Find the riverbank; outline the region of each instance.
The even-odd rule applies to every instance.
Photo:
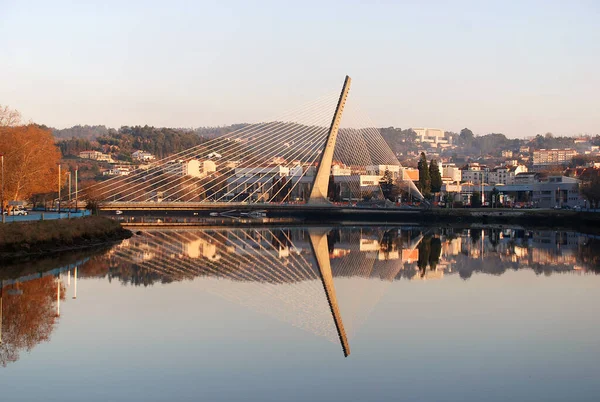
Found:
[[[0,224],[0,261],[12,260],[46,255],[66,251],[84,249],[122,240],[131,236],[131,232],[125,229],[116,221],[102,217],[87,217],[83,218],[48,221],[20,222]]]
[[[209,216],[209,211],[127,211],[119,217],[123,226],[132,230],[146,228],[170,226],[201,227],[241,227],[257,225],[270,226],[286,225],[291,226],[322,225],[362,225],[369,224],[376,225],[383,224],[387,225],[402,224],[431,226],[480,224],[513,225],[542,229],[558,229],[576,231],[591,234],[600,234],[600,213],[582,211],[539,209],[482,208],[478,209],[464,208],[449,209],[435,208],[429,210],[382,208],[346,208],[318,207],[293,209],[288,207],[276,206],[266,210],[267,218],[231,217],[221,216],[217,217]]]
[[[581,212],[566,210],[542,210],[496,209],[483,208],[479,209],[433,209],[422,213],[423,220],[430,224],[451,224],[456,223],[471,224],[475,223],[482,224],[490,224],[517,225],[547,229],[567,229],[587,233],[600,233],[600,213],[590,212]]]

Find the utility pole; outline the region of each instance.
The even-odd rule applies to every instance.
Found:
[[[58,212],[60,215],[60,211],[61,193],[61,166],[59,163],[58,168]]]
[[[78,168],[76,165],[75,174],[75,212],[78,212]]]
[[[1,188],[1,210],[2,218],[4,215],[4,155],[0,153],[1,165],[1,183],[2,181]]]
[[[69,176],[68,182],[69,200],[69,211],[71,207],[72,195],[72,190],[71,192],[72,186],[72,175],[71,171],[68,172]]]

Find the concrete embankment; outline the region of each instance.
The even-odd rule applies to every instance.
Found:
[[[75,250],[99,246],[131,237],[131,232],[121,227],[119,223],[113,220],[101,217],[87,217],[83,218],[48,221],[24,222],[0,224],[0,261],[4,261],[45,255],[64,251]]]
[[[567,229],[591,233],[595,233],[600,232],[600,213],[590,212],[581,212],[565,210],[530,210],[508,209],[485,209],[433,209],[422,213],[423,221],[429,224],[449,224],[458,223],[467,224],[474,223],[491,224],[518,225],[530,227],[553,229]]]

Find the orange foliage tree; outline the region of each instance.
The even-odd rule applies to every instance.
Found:
[[[58,165],[61,156],[50,131],[35,125],[31,124],[23,126],[0,126],[0,154],[4,154],[4,187],[5,203],[9,200],[22,200],[30,198],[34,193],[48,193],[57,188],[58,174]]]

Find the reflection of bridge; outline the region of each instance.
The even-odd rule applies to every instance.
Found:
[[[145,166],[126,176],[118,176],[85,189],[86,197],[99,202],[103,210],[190,210],[243,208],[250,209],[258,208],[284,214],[300,210],[311,213],[325,207],[353,206],[365,202],[379,202],[382,207],[388,199],[396,199],[401,193],[423,199],[420,194],[377,129],[357,107],[355,102],[346,103],[350,88],[350,78],[346,77],[341,94],[331,94],[267,122],[248,125],[234,132],[208,140],[201,144]]]
[[[56,323],[69,286],[72,298],[77,298],[77,278],[101,278],[116,279],[136,286],[196,279],[192,289],[202,289],[334,341],[341,341],[345,354],[350,352],[349,342],[392,282],[396,280],[440,279],[451,273],[466,280],[473,274],[501,275],[505,272],[525,269],[540,274],[569,273],[573,274],[598,273],[598,254],[597,239],[575,233],[502,229],[483,229],[423,231],[419,228],[380,228],[348,227],[300,229],[296,228],[188,229],[178,226],[176,230],[149,230],[116,246],[101,257],[80,258],[79,254],[65,260],[61,268],[37,262],[34,269],[40,271],[45,265],[49,270],[32,273],[32,266],[5,270],[0,281],[0,366],[17,360],[19,350],[30,350],[38,343],[47,340]]]
[[[323,228],[314,228],[305,230],[269,229],[172,230],[148,231],[131,239],[121,247],[114,250],[114,256],[167,278],[178,280],[205,277],[200,282],[208,291],[263,312],[316,334],[340,341],[345,355],[349,355],[348,330],[352,333],[365,318],[402,267],[398,242],[382,243],[384,232],[376,229],[342,231]],[[371,293],[366,292],[364,286],[357,287],[352,278],[356,277],[377,278],[373,286],[377,290]],[[406,245],[414,249],[420,240],[420,236],[415,239],[407,239]],[[346,319],[342,320],[344,310]]]

